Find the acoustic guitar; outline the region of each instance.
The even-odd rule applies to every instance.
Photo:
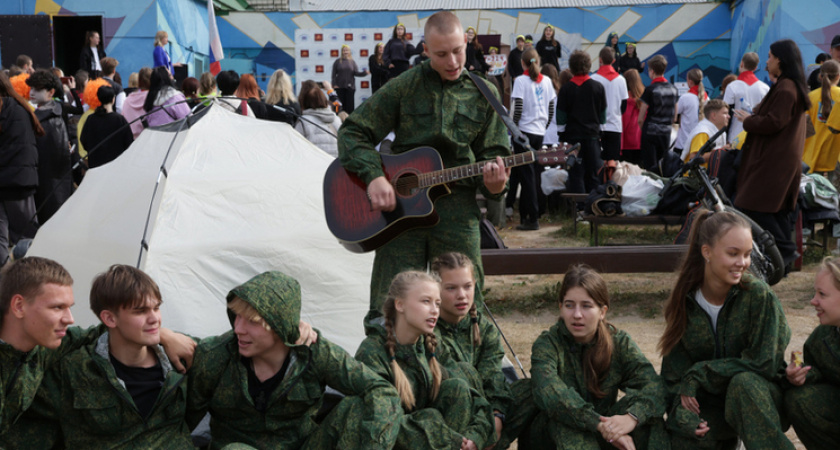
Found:
[[[434,208],[434,201],[450,192],[448,184],[459,180],[482,175],[486,161],[450,168],[444,168],[441,158],[435,149],[428,147],[420,147],[398,155],[380,155],[385,176],[395,188],[396,208],[391,212],[373,211],[367,195],[367,186],[360,178],[345,169],[337,158],[327,169],[324,182],[324,196],[326,220],[330,230],[344,247],[355,253],[363,253],[377,249],[409,229],[436,225],[440,220]],[[567,154],[576,148],[567,144],[545,150],[524,152],[502,158],[506,167],[513,167],[536,162],[543,165],[559,165],[564,163]]]

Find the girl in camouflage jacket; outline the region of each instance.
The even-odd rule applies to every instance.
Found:
[[[786,370],[787,379],[794,387],[785,393],[785,404],[787,413],[799,439],[808,449],[833,449],[840,448],[840,418],[837,405],[840,404],[840,258],[825,258],[816,277],[815,286],[815,296],[810,302],[816,309],[820,324],[812,333],[804,344],[804,367],[794,353]]]
[[[532,375],[533,399],[540,412],[530,428],[530,448],[585,449],[633,448],[644,449],[664,449],[669,446],[662,417],[665,411],[665,390],[661,380],[650,363],[628,334],[615,328],[605,320],[609,306],[609,296],[605,281],[597,272],[585,265],[575,265],[566,272],[560,292],[561,320],[537,339],[532,348]],[[626,394],[620,400],[616,399],[619,390]]]
[[[752,237],[749,224],[738,215],[728,212],[711,213],[702,209],[693,223],[687,253],[676,284],[665,306],[666,329],[659,343],[663,360],[661,373],[668,390],[669,406],[667,426],[671,434],[671,449],[694,448],[735,449],[740,438],[748,449],[794,449],[782,430],[788,428],[781,413],[783,394],[779,383],[784,377],[783,353],[790,339],[790,332],[780,302],[768,285],[747,274],[752,248]]]
[[[449,252],[435,258],[430,267],[441,279],[441,300],[440,319],[435,329],[435,333],[439,341],[446,349],[451,360],[465,364],[478,378],[476,388],[483,393],[494,411],[496,438],[500,436],[503,426],[506,411],[511,407],[511,391],[502,372],[502,360],[505,355],[499,331],[484,315],[479,313],[474,298],[474,288],[475,284],[474,267],[470,259],[462,253]]]
[[[408,271],[397,275],[392,282],[383,309],[384,327],[381,332],[369,335],[362,343],[355,357],[396,386],[405,412],[395,448],[410,449],[481,449],[492,442],[493,425],[490,405],[478,391],[470,387],[470,383],[462,378],[450,377],[443,367],[451,364],[442,347],[438,347],[434,331],[439,316],[440,296],[438,280],[424,272]]]

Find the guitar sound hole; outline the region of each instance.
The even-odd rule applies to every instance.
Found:
[[[418,176],[413,173],[407,173],[399,176],[394,183],[394,187],[397,195],[404,197],[409,197],[414,195],[418,188]]]

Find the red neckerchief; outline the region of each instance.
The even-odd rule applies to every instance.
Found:
[[[536,83],[541,83],[541,82],[543,78],[543,74],[539,73],[537,78]],[[526,76],[530,76],[529,73],[530,72],[526,69],[523,74]]]
[[[580,86],[585,82],[590,79],[589,75],[583,74],[585,75],[578,75],[573,77],[570,81],[575,84],[579,86]]]
[[[609,81],[611,81],[620,76],[613,66],[609,65],[603,65],[598,69],[597,73]]]
[[[744,82],[749,86],[760,80],[754,75],[753,71],[748,71],[746,70],[739,74],[738,79]]]
[[[664,77],[659,77],[652,80],[651,84],[659,83],[663,83],[667,82],[667,79]]]
[[[699,97],[699,87],[698,85],[694,85],[696,86],[692,86],[689,90],[689,93],[691,93]],[[707,95],[704,91],[704,100],[707,100],[708,98],[708,93]]]

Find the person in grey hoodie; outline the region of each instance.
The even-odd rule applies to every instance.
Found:
[[[296,130],[315,145],[334,157],[338,156],[337,140],[336,136],[342,122],[329,106],[326,96],[314,82],[308,80],[303,83],[299,97],[299,102],[303,111],[302,117],[295,126]]]

